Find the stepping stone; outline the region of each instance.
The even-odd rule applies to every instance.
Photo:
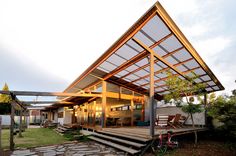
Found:
[[[14,154],[25,154],[30,153],[30,150],[17,150],[12,153]]]
[[[51,152],[43,153],[43,156],[55,156],[56,154],[55,150],[54,152]]]

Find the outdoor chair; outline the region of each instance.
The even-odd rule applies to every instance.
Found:
[[[121,117],[123,118],[119,118],[116,122],[116,126],[120,125],[121,126],[127,125],[125,126],[130,125],[131,125],[131,117]]]
[[[181,126],[180,125],[180,121],[179,123],[181,115],[182,114],[176,114],[174,118],[170,121],[168,122],[168,126],[169,124],[172,128],[177,129],[175,128],[180,128]]]
[[[168,122],[169,116],[167,115],[158,115],[156,119],[155,125],[162,128],[163,127],[167,127],[168,126]]]
[[[180,127],[184,127],[184,125],[186,121],[188,118],[185,116],[181,116],[179,121],[179,125]]]

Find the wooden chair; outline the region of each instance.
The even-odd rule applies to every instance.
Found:
[[[176,114],[174,118],[170,121],[168,122],[168,126],[169,125],[175,129],[178,128],[180,128],[180,121],[179,123],[181,115],[182,114]]]
[[[186,121],[186,120],[189,118],[185,116],[181,116],[179,121],[179,125],[180,127],[184,127],[184,125]]]
[[[169,116],[167,115],[158,115],[158,117],[156,119],[155,125],[158,126],[162,128],[163,127],[167,127],[168,126],[168,122]]]
[[[121,117],[123,118],[119,118],[116,122],[116,126],[120,125],[121,126],[127,125],[125,126],[130,125],[131,125],[131,117]]]

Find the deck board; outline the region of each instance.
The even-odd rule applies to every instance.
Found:
[[[144,139],[148,139],[151,140],[151,138],[149,134],[149,127],[121,127],[117,128],[104,128],[101,130],[99,130],[99,131],[111,133],[118,135],[121,135],[132,138],[136,137]],[[164,135],[168,133],[170,130],[173,134],[174,135],[179,135],[188,133],[192,133],[195,131],[203,131],[207,130],[206,128],[198,127],[192,128],[194,127],[186,127],[184,128],[179,128],[175,129],[171,128],[165,129],[155,128],[155,134],[154,138],[158,138],[160,134]]]

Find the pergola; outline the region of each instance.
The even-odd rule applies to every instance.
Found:
[[[79,104],[78,102],[74,102],[58,101],[22,101],[17,98],[17,96],[46,96],[67,97],[71,97],[71,96],[79,98],[83,100],[92,98],[101,97],[101,94],[97,93],[72,93],[52,92],[44,92],[24,91],[4,91],[0,90],[0,94],[2,94],[9,95],[11,98],[11,104],[10,102],[11,108],[11,112],[10,131],[10,150],[13,151],[14,149],[14,123],[15,125],[14,119],[15,113],[15,109],[17,105],[20,107],[20,115],[19,132],[19,136],[23,136],[21,135],[22,131],[22,116],[26,116],[27,111],[27,106],[31,104],[43,104],[47,103],[49,104],[53,104],[53,106],[48,106],[52,108],[55,107],[57,107],[69,105],[74,105]],[[0,138],[1,136],[1,119],[0,121]],[[0,149],[1,151],[1,147],[0,145]],[[1,146],[1,142],[0,144]]]
[[[150,9],[118,40],[95,62],[79,77],[63,92],[70,93],[77,92],[82,89],[83,90],[102,82],[107,81],[143,94],[148,94],[150,99],[150,135],[154,136],[154,98],[159,100],[163,99],[163,96],[169,93],[165,80],[169,79],[168,78],[166,71],[170,71],[173,75],[183,79],[194,76],[193,72],[199,77],[194,80],[196,84],[201,83],[205,84],[205,92],[208,93],[216,91],[223,90],[224,88],[217,78],[202,59],[171,18],[164,9],[158,1],[154,6]]]

